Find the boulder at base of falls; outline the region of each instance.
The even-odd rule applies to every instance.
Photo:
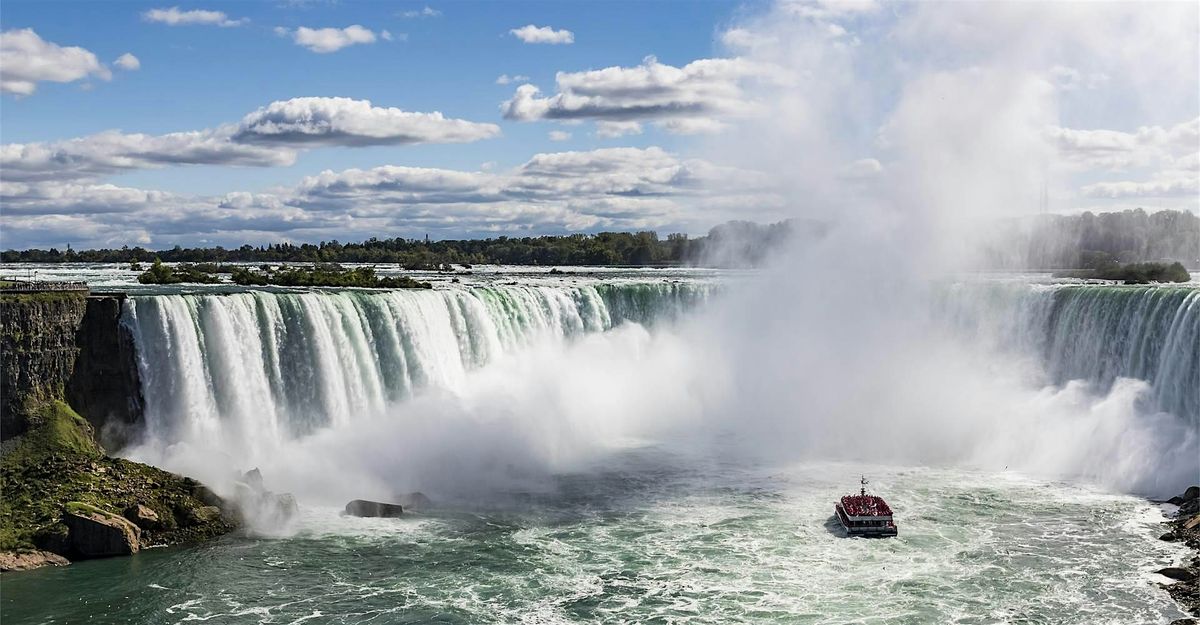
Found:
[[[1156,573],[1178,581],[1188,582],[1196,578],[1196,575],[1191,571],[1185,568],[1177,567],[1167,567],[1156,571]]]
[[[241,475],[234,485],[234,500],[237,511],[243,521],[251,525],[276,529],[290,525],[300,513],[295,497],[289,493],[275,493],[265,489],[262,473],[256,468]]]
[[[361,517],[372,517],[393,518],[403,516],[403,507],[398,504],[384,503],[365,500],[353,500],[346,504],[344,512],[345,515]]]
[[[94,439],[90,424],[61,399],[34,398],[20,408],[29,427],[23,433],[5,441],[0,460],[0,514],[0,553],[23,554],[39,551],[50,552],[69,559],[134,552],[133,545],[144,547],[182,544],[210,539],[234,530],[237,525],[231,514],[212,515],[210,510],[196,514],[190,511],[212,504],[195,498],[193,490],[211,500],[199,482],[148,465],[107,456]],[[89,534],[113,534],[118,545],[94,549]],[[95,513],[83,505],[99,510],[102,522],[94,520]],[[21,562],[56,563],[22,557]]]
[[[12,551],[0,552],[0,572],[27,570],[44,566],[63,566],[71,564],[67,559],[57,554],[47,551],[31,550],[22,552]]]
[[[1168,503],[1179,506],[1191,501],[1200,500],[1200,486],[1192,486],[1187,488],[1183,494],[1172,497],[1166,501]]]
[[[124,512],[124,517],[142,529],[155,529],[161,526],[161,522],[157,513],[152,509],[139,503],[129,507]]]
[[[126,555],[138,552],[140,544],[141,529],[120,515],[81,502],[72,502],[67,504],[63,519],[68,529],[68,540],[71,552],[81,558],[93,558]]]

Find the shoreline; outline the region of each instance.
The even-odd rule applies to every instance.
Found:
[[[1154,572],[1175,581],[1168,583],[1159,583],[1160,588],[1166,591],[1185,613],[1191,617],[1174,620],[1170,625],[1195,625],[1200,623],[1200,487],[1194,486],[1187,489],[1184,494],[1159,503],[1169,503],[1180,507],[1171,515],[1164,511],[1165,520],[1162,524],[1169,529],[1158,538],[1167,542],[1182,542],[1190,552],[1179,565],[1160,569]]]

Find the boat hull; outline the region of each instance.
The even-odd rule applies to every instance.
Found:
[[[835,513],[839,523],[849,536],[869,537],[882,538],[898,536],[898,529],[889,517],[885,520],[876,520],[872,519],[864,520],[851,519],[847,514],[841,504],[835,504]]]

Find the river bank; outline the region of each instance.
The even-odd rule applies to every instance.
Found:
[[[1170,529],[1159,538],[1164,541],[1182,543],[1191,550],[1191,554],[1180,565],[1158,570],[1159,573],[1176,581],[1163,586],[1185,611],[1196,617],[1200,617],[1200,487],[1194,485],[1181,495],[1173,498],[1167,502],[1179,506],[1174,516],[1164,524]],[[1180,625],[1197,623],[1196,619],[1182,619],[1175,622]]]

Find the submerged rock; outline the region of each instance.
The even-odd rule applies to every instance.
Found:
[[[19,571],[37,568],[44,566],[63,566],[71,564],[67,559],[57,554],[48,551],[32,550],[23,552],[9,551],[0,552],[0,572],[9,571]]]
[[[403,516],[403,507],[398,504],[385,503],[366,500],[353,500],[346,504],[344,512],[345,515],[361,517],[370,517],[393,518]]]
[[[130,521],[116,514],[84,503],[73,502],[67,505],[63,520],[68,529],[68,537],[71,552],[83,558],[92,558],[134,554],[140,547],[141,530]]]

